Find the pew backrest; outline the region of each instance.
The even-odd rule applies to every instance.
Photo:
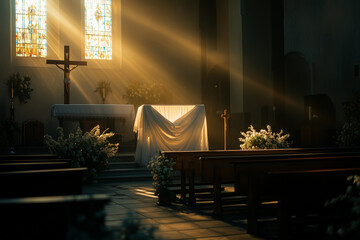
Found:
[[[41,161],[39,162],[5,162],[7,163],[0,162],[0,172],[13,171],[35,170],[49,169],[53,169],[64,168],[69,167],[69,162],[60,161],[52,162],[45,161]]]
[[[71,164],[72,160],[70,159],[49,158],[34,158],[16,159],[9,159],[3,158],[5,159],[0,159],[0,163],[34,163],[51,162],[55,162],[53,163],[62,162],[67,162],[69,167]]]
[[[265,173],[272,170],[281,169],[287,170],[294,169],[310,169],[315,168],[315,169],[332,167],[356,167],[360,166],[360,152],[330,152],[325,153],[321,152],[322,153],[307,153],[285,154],[246,155],[242,156],[208,156],[199,158],[200,166],[200,178],[204,181],[211,181],[214,177],[214,170],[218,170],[221,175],[221,179],[228,181],[234,180],[235,175],[243,174],[247,175],[251,172]]]
[[[16,160],[37,159],[58,159],[58,156],[53,154],[0,154],[0,161],[3,160]]]
[[[198,151],[161,151],[167,157],[174,159],[176,163],[174,167],[175,170],[196,170],[196,175],[200,174],[199,170],[200,164],[198,160],[200,157],[223,156],[241,156],[264,155],[292,154],[299,154],[326,153],[342,153],[349,152],[360,151],[360,149],[346,148],[290,148],[286,149],[263,149],[231,150],[220,150]]]
[[[105,194],[80,194],[82,195],[60,196],[32,197],[22,198],[0,199],[0,209],[2,221],[0,235],[0,239],[48,239],[57,240],[66,239],[68,234],[75,227],[79,226],[79,224],[90,223],[91,229],[86,229],[96,232],[104,231],[105,223],[103,213],[106,204],[110,202],[110,197]]]
[[[82,187],[83,175],[87,169],[85,168],[63,168],[61,169],[33,170],[21,171],[0,172],[0,198],[26,197],[39,196],[48,196],[63,195],[82,194]]]

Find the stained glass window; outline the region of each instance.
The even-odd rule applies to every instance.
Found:
[[[47,57],[47,25],[46,4],[46,0],[16,0],[16,4],[15,8],[16,14],[16,56],[31,57]]]
[[[112,21],[111,0],[84,0],[85,2],[84,7],[85,5],[85,59],[101,59],[112,60]]]

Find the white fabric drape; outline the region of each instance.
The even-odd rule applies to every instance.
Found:
[[[159,151],[168,150],[180,151],[183,150],[208,150],[208,141],[206,117],[204,105],[143,105],[138,108],[136,119],[135,118],[134,130],[137,134],[137,143],[135,159],[141,166],[146,166],[151,158],[159,153]]]

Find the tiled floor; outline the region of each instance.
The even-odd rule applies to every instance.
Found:
[[[156,204],[157,198],[153,193],[154,191],[151,182],[128,182],[124,183],[98,183],[85,186],[84,193],[106,193],[111,197],[111,201],[106,208],[106,225],[110,228],[116,231],[121,225],[123,220],[131,213],[134,218],[140,221],[143,226],[148,227],[155,226],[157,229],[155,234],[163,239],[207,239],[211,240],[240,239],[260,239],[246,233],[246,229],[243,227],[224,220],[214,219],[211,215],[197,209],[175,203],[170,206],[159,206]]]

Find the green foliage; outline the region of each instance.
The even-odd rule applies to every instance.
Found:
[[[114,235],[104,224],[105,214],[105,210],[97,210],[95,211],[89,211],[85,214],[80,214],[69,224],[67,234],[66,232],[65,240],[116,240]]]
[[[333,236],[337,239],[360,239],[360,176],[355,175],[353,176],[349,176],[347,180],[348,180],[349,184],[347,188],[345,193],[338,196],[330,200],[325,203],[325,207],[327,207],[327,212],[333,212],[334,216],[334,222],[328,226],[327,231],[328,234]]]
[[[122,223],[122,224],[118,233],[119,233],[116,239],[121,240],[154,240],[159,239],[155,237],[155,232],[157,228],[153,226],[147,226],[142,224],[140,219],[138,219],[134,218],[132,213],[130,212],[127,217]]]
[[[359,121],[360,119],[360,92],[356,92],[351,100],[347,102],[343,103],[343,108],[345,116],[347,119],[348,120],[355,120]]]
[[[127,98],[128,103],[133,104],[138,107],[139,106],[143,104],[157,104],[161,102],[163,100],[164,96],[164,90],[162,85],[158,83],[154,82],[144,82],[134,81],[133,83],[129,85],[125,95],[123,96],[126,100]]]
[[[142,224],[141,220],[134,218],[132,212],[129,212],[126,217],[123,221],[122,224],[113,231],[112,231],[103,224],[103,221],[105,217],[105,211],[97,211],[95,212],[89,212],[88,215],[84,215],[78,216],[75,222],[70,226],[65,239],[68,240],[156,240],[161,238],[155,237],[155,231],[158,229],[154,226]]]
[[[31,77],[27,76],[22,77],[19,72],[15,74],[11,75],[7,81],[6,84],[8,88],[9,94],[11,97],[12,87],[13,85],[13,95],[14,97],[18,97],[20,103],[23,104],[27,103],[31,98],[31,93],[33,90],[31,87]]]
[[[336,143],[340,146],[343,147],[360,147],[360,92],[354,94],[354,96],[352,100],[343,104],[343,107],[346,119],[344,124],[339,132]]]
[[[158,156],[152,157],[148,164],[148,169],[150,169],[152,174],[153,174],[153,181],[154,179],[153,185],[155,188],[155,195],[158,195],[164,193],[168,193],[169,191],[168,187],[172,182],[173,175],[174,173],[173,166],[175,165],[175,161],[166,157],[162,154],[159,154]]]
[[[87,167],[88,169],[86,179],[90,180],[97,176],[98,174],[108,166],[108,158],[114,156],[118,149],[118,144],[111,144],[106,138],[112,137],[115,133],[105,133],[107,130],[100,134],[100,129],[99,125],[93,128],[90,132],[83,133],[79,127],[75,133],[69,133],[68,139],[64,137],[63,129],[59,126],[58,131],[58,137],[56,141],[50,135],[45,135],[45,143],[48,147],[51,153],[55,154],[61,158],[71,158],[73,167]]]
[[[249,128],[249,129],[246,133],[244,132],[240,132],[241,134],[244,138],[239,138],[239,141],[243,143],[240,145],[241,149],[270,149],[289,148],[291,143],[288,139],[289,139],[290,135],[288,134],[283,135],[283,130],[282,130],[278,133],[276,133],[272,132],[271,126],[267,124],[267,130],[262,129],[258,133],[251,124]]]
[[[346,121],[342,127],[337,138],[337,145],[341,146],[342,147],[352,147],[357,148],[355,147],[360,147],[360,122],[355,120],[351,120],[353,121]]]

